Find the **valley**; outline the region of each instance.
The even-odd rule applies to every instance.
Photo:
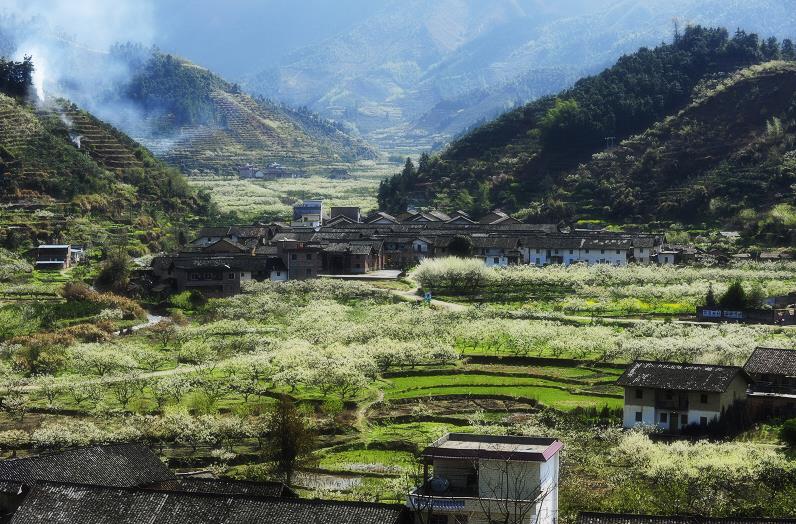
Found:
[[[50,10],[33,3],[0,7],[0,524],[275,523],[370,524],[794,524],[796,508],[796,49],[790,37],[796,17],[782,0],[648,3],[635,0],[382,1],[357,7],[359,0],[341,0],[345,13],[311,4],[185,2],[53,3]]]

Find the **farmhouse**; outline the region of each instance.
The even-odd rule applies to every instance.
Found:
[[[773,417],[789,417],[796,416],[796,350],[757,347],[745,364],[744,369],[753,381],[748,391],[750,408],[755,418],[761,419]]]
[[[508,522],[544,524],[554,524],[558,519],[559,452],[564,446],[559,440],[548,438],[462,434],[452,433],[444,436],[427,447],[421,455],[424,482],[409,494],[407,505],[414,514],[417,523],[460,524],[477,524],[495,522]]]
[[[66,524],[132,524],[142,522],[156,522],[164,524],[189,524],[197,522],[215,522],[221,524],[246,524],[260,522],[314,522],[320,524],[401,524],[409,521],[408,509],[399,505],[393,505],[299,499],[292,490],[277,482],[256,483],[177,476],[168,469],[161,460],[146,447],[138,444],[122,444],[107,446],[97,446],[21,459],[0,461],[0,521],[21,524],[48,522]]]
[[[672,363],[668,362],[636,361],[617,379],[617,385],[624,387],[624,427],[630,428],[639,424],[656,425],[669,433],[678,433],[691,424],[705,426],[711,421],[719,419],[724,411],[735,403],[746,399],[746,391],[751,379],[741,367]]]
[[[66,269],[78,263],[83,259],[84,251],[82,246],[74,246],[66,244],[43,244],[38,246],[36,253],[36,257],[35,268],[41,270],[57,270]]]
[[[76,449],[60,453],[0,461],[0,515],[7,516],[13,514],[36,483],[44,481],[59,482],[68,482],[115,487],[125,487],[140,486],[156,482],[170,481],[176,478],[160,459],[144,446],[136,444],[120,444]]]

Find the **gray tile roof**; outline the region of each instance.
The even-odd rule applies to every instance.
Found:
[[[796,350],[766,348],[758,347],[754,351],[744,366],[746,373],[783,375],[785,376],[796,377]]]
[[[115,445],[98,446],[74,449],[58,453],[46,454],[30,457],[0,461],[0,481],[18,483],[29,486],[38,481],[71,482],[118,487],[131,487],[154,482],[174,479],[175,475],[167,467],[150,449],[141,444],[119,444]]]
[[[253,482],[224,479],[193,477],[184,477],[158,482],[146,485],[144,489],[159,491],[173,491],[191,493],[198,493],[240,495],[263,497],[296,497],[295,493],[282,482]]]
[[[44,522],[55,524],[138,524],[142,522],[164,524],[266,524],[397,524],[405,522],[407,510],[401,506],[352,502],[305,500],[295,498],[251,497],[223,494],[194,493],[110,488],[70,484],[41,483],[34,487],[12,519],[12,524],[40,524]]]
[[[724,392],[739,373],[746,375],[742,368],[731,366],[720,366],[689,364],[680,364],[668,362],[636,361],[627,368],[617,381],[617,385],[631,387],[642,387],[659,389],[691,391]]]
[[[581,513],[578,520],[579,524],[796,524],[796,518],[788,518],[772,519],[749,517],[714,518],[698,516],[657,516],[622,514],[596,513]]]

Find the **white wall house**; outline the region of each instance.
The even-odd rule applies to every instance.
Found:
[[[742,368],[731,366],[715,366],[661,362],[635,361],[618,380],[617,384],[624,387],[623,426],[629,429],[637,425],[654,425],[667,432],[678,433],[690,425],[705,425],[721,416],[722,412],[738,401],[745,400],[750,380]]]
[[[407,505],[414,514],[416,523],[456,524],[460,523],[475,524],[498,522],[537,524],[555,524],[558,520],[559,453],[564,446],[559,440],[548,438],[462,434],[448,434],[426,448],[421,457],[424,469],[424,483],[409,494]]]

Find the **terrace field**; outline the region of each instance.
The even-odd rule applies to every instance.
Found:
[[[570,522],[578,510],[628,511],[641,506],[650,513],[677,511],[724,515],[737,514],[782,515],[795,511],[796,469],[792,454],[779,444],[776,420],[729,442],[666,445],[652,441],[643,433],[620,431],[621,390],[613,384],[626,364],[636,358],[742,364],[756,345],[795,347],[796,330],[761,326],[726,325],[713,326],[639,319],[620,324],[613,319],[566,318],[502,304],[459,308],[431,307],[408,301],[402,290],[322,279],[300,282],[250,284],[240,296],[198,302],[187,294],[177,295],[158,313],[168,318],[155,324],[123,297],[95,294],[68,282],[81,278],[80,273],[34,273],[11,255],[4,260],[0,313],[6,326],[0,332],[0,370],[4,380],[0,417],[0,449],[5,456],[93,443],[136,440],[150,443],[174,469],[210,469],[218,474],[253,480],[277,476],[266,453],[272,409],[281,395],[293,400],[314,434],[314,452],[303,458],[291,483],[305,495],[362,500],[401,501],[417,480],[417,453],[447,431],[555,435],[566,442],[561,487],[562,522]],[[743,270],[761,282],[771,278],[771,268]],[[629,268],[614,275],[616,282],[630,280],[638,269]],[[679,470],[663,469],[658,464],[676,460],[688,466]],[[705,492],[722,504],[712,506],[692,492]],[[44,296],[46,306],[30,307],[29,297]],[[764,480],[774,474],[785,480],[775,488]],[[143,326],[130,334],[117,335],[118,328]],[[743,456],[757,457],[754,465],[738,459]],[[735,482],[718,483],[718,474]]]

